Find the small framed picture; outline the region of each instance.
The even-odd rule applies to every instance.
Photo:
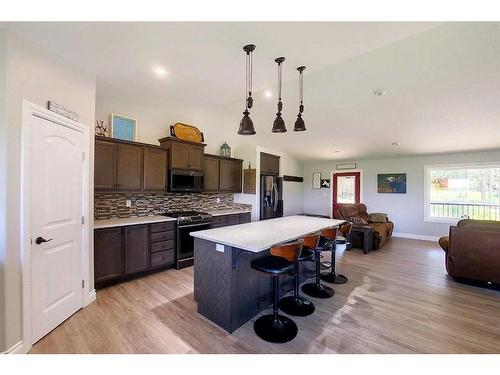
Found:
[[[136,129],[136,121],[135,119],[116,114],[111,114],[111,137],[118,139],[130,141],[136,141],[137,132]]]
[[[313,175],[313,189],[320,189],[321,187],[321,173],[319,172],[314,172]]]
[[[330,179],[321,179],[321,188],[330,188]]]

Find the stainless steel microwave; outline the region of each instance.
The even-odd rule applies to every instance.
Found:
[[[204,175],[203,171],[195,171],[175,169],[171,169],[169,176],[169,191],[174,192],[202,192],[204,189]]]

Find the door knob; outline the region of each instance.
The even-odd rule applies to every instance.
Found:
[[[41,238],[40,236],[36,238],[35,241],[36,244],[39,245],[42,243],[51,241],[53,239],[49,239],[47,240],[42,237]]]

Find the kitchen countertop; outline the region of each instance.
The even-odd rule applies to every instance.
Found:
[[[332,226],[336,226],[341,224],[345,221],[341,220],[311,217],[297,215],[261,221],[213,229],[198,231],[191,233],[191,236],[220,244],[229,246],[253,252],[259,252],[268,249],[273,246],[290,241],[303,236]]]
[[[253,211],[250,209],[225,209],[221,210],[209,210],[205,212],[208,213],[212,215],[213,216],[218,216],[234,214],[246,213],[250,213]]]
[[[172,221],[176,221],[176,219],[171,217],[157,215],[155,216],[136,217],[120,218],[105,219],[99,220],[94,220],[94,229],[98,229],[114,227],[133,225],[146,224],[160,222]]]

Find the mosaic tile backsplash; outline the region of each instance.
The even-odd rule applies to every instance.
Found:
[[[232,193],[218,193],[214,194],[196,193],[150,193],[136,194],[114,193],[95,193],[94,198],[94,219],[126,218],[133,216],[149,216],[163,213],[167,211],[184,210],[193,210],[204,211],[234,209],[251,209],[251,205],[245,204],[235,203],[234,198]],[[131,208],[126,207],[126,200],[131,199]],[[221,199],[217,204],[217,198]]]

